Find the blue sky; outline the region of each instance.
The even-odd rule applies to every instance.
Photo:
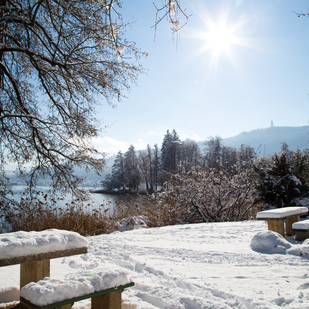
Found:
[[[125,21],[132,21],[124,37],[135,42],[142,51],[148,52],[150,56],[140,61],[147,73],[138,76],[137,85],[132,85],[130,92],[126,93],[127,98],[117,103],[117,108],[112,108],[102,101],[103,107],[99,108],[97,117],[103,120],[102,125],[109,126],[102,130],[95,144],[99,149],[111,154],[121,151],[125,152],[131,143],[138,149],[144,149],[147,144],[153,145],[157,143],[160,147],[167,129],[176,130],[182,140],[189,138],[199,141],[207,140],[211,136],[231,137],[245,131],[269,127],[272,119],[275,126],[301,126],[308,125],[309,115],[309,47],[309,17],[298,17],[292,11],[307,13],[309,6],[308,1],[280,0],[181,0],[181,5],[191,17],[177,36],[172,34],[171,26],[165,19],[158,25],[155,40],[153,27],[156,11],[153,5],[153,1],[159,6],[164,2],[160,0],[125,0],[121,12]]]

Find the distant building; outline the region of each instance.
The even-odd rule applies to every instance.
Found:
[[[274,126],[273,120],[271,120],[271,128],[275,127]]]

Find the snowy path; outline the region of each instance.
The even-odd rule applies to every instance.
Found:
[[[287,254],[263,254],[253,251],[250,247],[251,238],[261,231],[267,230],[267,224],[262,221],[247,221],[247,222],[183,225],[149,229],[142,229],[120,233],[88,237],[89,244],[88,255],[74,256],[51,261],[51,277],[60,278],[69,272],[87,269],[91,272],[98,266],[102,267],[106,263],[113,263],[128,271],[136,286],[127,290],[123,294],[124,301],[129,304],[134,304],[139,308],[184,308],[188,309],[203,308],[276,308],[280,307],[289,308],[309,308],[309,258],[305,256],[298,256]],[[1,287],[12,286],[12,281],[2,280],[9,275],[18,283],[18,268],[10,267],[0,267]],[[288,238],[296,247],[297,245],[293,238]],[[90,304],[85,301],[85,305]]]

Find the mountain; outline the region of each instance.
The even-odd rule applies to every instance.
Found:
[[[247,145],[253,147],[259,156],[272,155],[279,152],[282,144],[284,141],[289,147],[289,149],[294,151],[298,150],[303,150],[309,147],[309,126],[293,127],[277,127],[273,126],[268,128],[262,129],[258,129],[247,132],[243,132],[236,136],[228,138],[223,139],[222,142],[225,146],[229,146],[239,148],[242,144]]]

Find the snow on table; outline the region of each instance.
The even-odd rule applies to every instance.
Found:
[[[88,242],[86,238],[77,233],[64,230],[52,229],[37,232],[33,231],[29,232],[21,231],[10,233],[0,234],[0,259],[4,259],[9,258],[29,255],[65,250],[74,249],[88,246]]]
[[[83,271],[68,275],[66,279],[58,279],[46,278],[37,282],[32,282],[28,284],[21,289],[20,296],[26,299],[37,306],[43,306],[86,295],[96,292],[118,287],[128,284],[132,281],[126,271],[120,270],[113,265],[105,265],[104,269],[95,269],[91,271]]]
[[[280,208],[262,211],[257,213],[256,218],[259,219],[283,219],[287,217],[302,215],[304,215],[308,213],[308,208],[306,207],[283,207],[285,208]]]

